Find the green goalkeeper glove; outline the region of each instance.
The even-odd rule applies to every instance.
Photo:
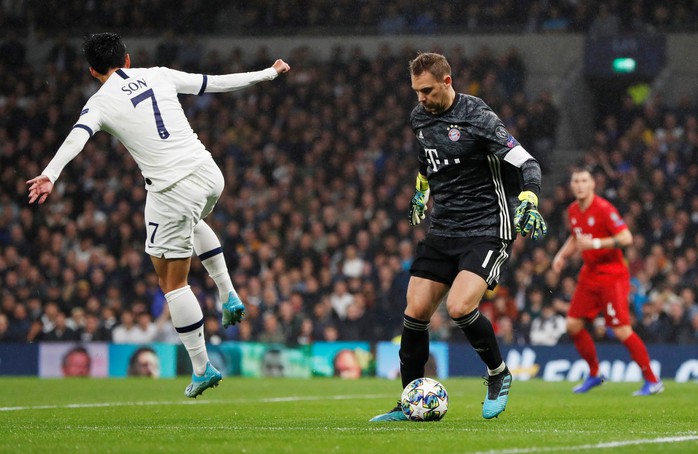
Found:
[[[522,202],[515,212],[514,220],[516,231],[525,237],[529,233],[531,233],[531,238],[535,240],[542,236],[547,235],[547,227],[545,222],[537,207],[538,199],[536,195],[530,191],[522,191],[517,198]]]
[[[416,184],[416,191],[411,201],[409,215],[410,224],[414,226],[418,225],[425,217],[426,206],[429,199],[430,191],[427,178],[418,173]]]

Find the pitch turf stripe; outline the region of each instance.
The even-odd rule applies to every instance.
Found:
[[[610,442],[603,442],[595,444],[591,444],[571,446],[545,447],[519,448],[499,450],[482,451],[475,454],[521,454],[545,452],[571,451],[586,450],[592,450],[608,448],[615,448],[634,445],[678,443],[698,440],[698,436],[679,436],[677,437],[663,437],[651,439],[626,440]]]

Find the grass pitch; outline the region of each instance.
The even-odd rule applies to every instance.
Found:
[[[499,454],[573,452],[617,452],[698,453],[698,383],[666,383],[666,392],[656,396],[632,397],[640,383],[609,383],[585,395],[572,395],[570,382],[514,381],[507,410],[499,418],[487,421],[481,417],[481,405],[486,389],[480,379],[444,379],[450,402],[447,417],[436,423],[368,423],[369,418],[392,408],[400,393],[400,382],[380,379],[343,380],[335,379],[257,379],[230,377],[195,400],[184,398],[185,379],[66,379],[0,378],[0,453],[78,452],[93,453],[379,453],[486,453]]]

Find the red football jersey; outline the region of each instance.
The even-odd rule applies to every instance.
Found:
[[[575,237],[590,236],[594,238],[601,238],[613,236],[627,228],[626,224],[614,206],[607,200],[596,194],[591,204],[586,210],[582,211],[577,200],[569,206],[568,215],[572,233]],[[628,273],[621,248],[601,249],[590,249],[582,252],[585,271],[595,273]]]

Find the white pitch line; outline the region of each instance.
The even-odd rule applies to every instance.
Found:
[[[514,448],[515,449],[494,450],[479,452],[475,454],[521,454],[547,452],[587,450],[609,448],[614,448],[634,445],[678,443],[692,441],[698,441],[698,436],[692,435],[690,436],[664,437],[649,439],[627,440],[611,442],[605,442],[594,444],[579,445],[571,446],[549,447]]]
[[[229,404],[229,401],[199,400],[183,400],[181,401],[151,401],[129,402],[96,403],[74,404],[52,405],[35,405],[8,407],[0,407],[0,412],[22,411],[27,410],[74,409],[97,408],[106,407],[147,406],[193,405],[200,404]],[[236,403],[266,403],[289,402],[331,400],[366,399],[387,398],[391,396],[387,394],[375,394],[371,395],[363,394],[361,395],[312,396],[299,396],[277,397],[257,399],[246,399],[236,400]]]

